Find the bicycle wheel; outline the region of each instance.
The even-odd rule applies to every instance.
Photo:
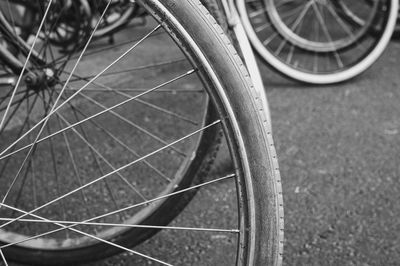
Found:
[[[169,243],[178,235],[196,235],[191,239],[196,247],[208,238],[202,253],[190,257],[195,260],[184,264],[196,264],[200,258],[212,265],[222,257],[218,254],[223,248],[231,261],[225,263],[243,265],[279,265],[282,259],[283,217],[281,188],[276,158],[264,111],[243,66],[215,21],[208,20],[205,9],[196,1],[137,1],[155,19],[145,27],[116,35],[122,41],[111,46],[100,41],[72,49],[75,53],[64,54],[53,44],[46,42],[49,31],[37,29],[35,51],[43,60],[28,63],[19,88],[2,91],[2,108],[0,165],[1,169],[0,249],[3,260],[12,260],[32,264],[74,264],[103,258],[121,251],[126,251],[151,261],[173,264],[180,258],[169,253],[157,254],[161,243],[148,238],[161,229],[166,229],[156,236]],[[235,169],[230,176],[203,180],[215,155],[213,141],[220,127],[223,131],[229,145]],[[163,226],[172,220],[197,190],[205,191],[216,184],[202,211],[184,210],[192,226]],[[185,240],[183,251],[196,253],[197,249],[186,248],[189,244]],[[218,197],[221,187],[227,189],[228,194]],[[218,207],[211,215],[208,211]],[[45,29],[53,28],[43,23]]]
[[[66,156],[61,162],[74,170],[74,177],[81,186],[97,177],[93,175],[104,176],[107,172],[114,171],[126,160],[147,152],[150,147],[155,148],[160,144],[167,144],[166,140],[175,136],[178,132],[167,133],[158,127],[169,127],[166,123],[158,122],[162,119],[170,118],[184,131],[194,127],[185,124],[204,124],[212,118],[207,100],[198,89],[184,92],[182,96],[173,98],[187,99],[199,112],[179,115],[183,110],[160,104],[160,95],[146,99],[131,99],[144,107],[133,116],[128,113],[138,108],[127,105],[123,108],[116,106],[130,98],[138,98],[137,94],[143,93],[143,89],[130,90],[127,82],[126,71],[138,77],[138,71],[155,69],[160,73],[167,67],[176,67],[175,72],[167,75],[164,79],[185,67],[182,55],[171,49],[171,56],[182,56],[179,60],[163,56],[164,64],[151,63],[154,58],[140,59],[136,68],[130,65],[131,61],[118,64],[119,69],[113,68],[113,73],[108,73],[92,82],[93,88],[86,89],[77,101],[68,101],[69,110],[60,111],[58,119],[48,122],[47,135],[52,131],[63,131],[64,144],[55,144],[63,140],[54,136],[48,143],[47,150],[35,151],[36,164],[40,164],[42,157],[47,158],[49,169],[53,172],[55,184],[50,185],[60,194],[61,184],[65,181],[59,179],[59,173],[67,170],[56,163],[58,156]],[[207,147],[211,145],[216,134],[216,130],[210,130],[189,140],[185,147],[171,147],[165,155],[143,161],[148,170],[138,168],[123,174],[116,172],[119,181],[112,180],[93,188],[92,192],[79,193],[87,206],[99,196],[98,191],[107,194],[103,196],[107,204],[97,210],[84,209],[90,215],[100,214],[103,209],[121,209],[127,202],[115,193],[122,193],[126,195],[135,194],[130,200],[137,202],[146,198],[160,196],[185,187],[190,183],[204,158]],[[17,139],[28,131],[33,130],[41,116],[46,116],[61,87],[57,84],[75,63],[73,51],[83,46],[79,45],[69,49],[64,43],[57,52],[57,44],[54,40],[54,32],[38,31],[40,37],[34,62],[29,62],[28,72],[24,77],[26,88],[18,91],[19,95],[14,99],[7,93],[3,99],[2,111],[6,111],[7,100],[12,99],[10,115],[4,123],[2,137],[9,140],[8,146],[15,133]],[[168,223],[182,208],[189,199],[189,194],[151,204],[134,212],[124,214],[112,219],[108,218],[109,222],[126,222],[143,223],[155,225]],[[81,63],[82,68],[75,71],[69,94],[75,92],[74,86],[86,86],[82,83],[93,78],[86,69],[100,52],[109,60],[126,50],[126,39],[122,49],[116,49],[121,43],[111,46],[102,46],[96,50],[88,51],[86,61]],[[138,229],[127,232],[126,228],[108,229],[94,228],[108,239],[118,239],[117,243],[130,242],[134,245],[157,231]],[[52,29],[57,32],[62,25],[59,21],[66,21],[72,11],[55,4],[49,12],[57,12],[61,19],[53,20],[54,16],[50,15],[44,24],[47,29]],[[69,249],[82,250],[95,244],[75,237],[73,243],[66,247],[59,246],[55,250]],[[146,182],[134,179],[127,182],[126,175],[135,175],[138,171],[142,177],[149,173],[165,180],[157,180],[153,177]],[[9,160],[14,160],[19,155],[11,155],[2,166],[3,175],[18,168],[10,166]],[[72,124],[76,124],[75,139],[62,130]],[[131,130],[137,141],[132,141],[127,132],[121,133],[114,131],[112,127]],[[149,128],[138,116],[144,114],[146,119],[153,119],[156,125]],[[44,249],[54,249],[54,238],[45,239]],[[170,157],[171,168],[159,164],[163,156]],[[45,169],[35,167],[35,175],[52,175]],[[79,253],[69,259],[63,259],[64,263],[79,261],[81,252],[74,252]],[[28,263],[45,261],[56,263],[50,256],[45,260],[40,257],[36,261],[28,257]],[[120,159],[116,160],[106,157],[110,153],[122,152]],[[66,216],[67,203],[59,203],[52,210],[63,205],[61,217]],[[151,190],[146,188],[138,189],[138,181],[143,186],[153,187],[151,182],[156,182],[158,187]],[[25,185],[25,181],[33,171],[27,167],[21,188]],[[45,228],[33,225],[28,230],[39,232]],[[96,115],[111,104],[115,107],[101,115]],[[26,204],[20,197],[21,189],[13,200]],[[85,166],[78,163],[87,158],[93,161]],[[83,125],[81,121],[93,117],[90,125]],[[107,60],[99,60],[100,67],[107,66]],[[82,177],[82,172],[93,172],[90,177]],[[118,250],[103,251],[102,257]],[[167,84],[165,93],[174,92]],[[45,6],[38,5],[36,11],[44,10]],[[43,63],[35,62],[48,55]],[[186,79],[181,87],[192,83]],[[37,204],[36,191],[33,191],[35,204]],[[38,252],[33,248],[31,252],[24,251],[25,254]],[[66,19],[62,17],[60,10],[65,12]],[[119,85],[108,84],[119,80]],[[191,98],[200,94],[200,98],[195,100]],[[168,96],[170,105],[175,101]],[[82,145],[86,145],[87,149],[82,151]],[[75,184],[67,184],[71,189]],[[133,150],[132,145],[140,146]],[[48,199],[55,195],[46,195]],[[150,82],[156,82],[160,80],[154,79]],[[15,258],[21,257],[17,252]],[[76,6],[70,6],[76,11]],[[24,57],[22,51],[19,57]],[[138,145],[138,140],[144,143]],[[103,249],[110,249],[106,245]],[[87,256],[87,260],[94,256]],[[100,140],[105,142],[99,145]],[[36,182],[45,182],[40,179]]]
[[[396,23],[395,29],[393,34],[393,38],[398,39],[400,38],[400,6],[399,8],[398,17]]]
[[[355,77],[370,67],[383,52],[387,45],[393,32],[397,16],[398,6],[398,0],[393,0],[359,1],[342,0],[338,1],[293,1],[261,0],[257,1],[236,1],[247,32],[254,47],[260,56],[270,65],[280,73],[299,81],[316,84],[326,84],[344,81]]]

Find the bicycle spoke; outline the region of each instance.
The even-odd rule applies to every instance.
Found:
[[[97,128],[103,132],[112,139],[112,140],[120,145],[134,156],[136,157],[140,157],[140,155],[121,140],[116,136],[106,129],[100,125],[95,121],[91,120],[90,122]],[[161,177],[166,180],[166,181],[171,182],[171,178],[168,177],[153,165],[146,160],[143,160],[143,163],[153,170]],[[72,105],[70,105],[71,109],[75,112],[80,112],[78,113],[82,115],[80,116],[86,117],[82,110]],[[62,133],[65,134],[65,133],[66,132]]]
[[[78,183],[79,187],[83,185],[82,177],[81,176],[79,172],[77,164],[73,154],[70,142],[66,133],[64,131],[63,133],[63,137],[66,149],[67,149],[68,155],[73,168],[74,175]],[[84,203],[84,206],[88,214],[91,216],[93,215],[89,204],[88,198],[85,192],[85,190],[81,190],[80,193]],[[59,119],[57,119],[60,129],[61,127],[61,121],[59,117],[56,117]],[[33,207],[36,208],[37,206]]]
[[[312,2],[308,2],[303,8],[301,12],[294,22],[290,29],[294,30],[298,28],[298,27],[303,21],[306,15],[310,9],[311,6],[313,6],[313,2],[311,1]]]
[[[17,132],[16,137],[17,139],[21,134],[26,125],[28,129],[30,127],[29,120],[30,113],[31,113],[34,106],[38,98],[38,96],[37,94],[30,108],[29,107],[29,99],[28,97],[27,106],[27,115],[23,123],[22,122],[22,127],[20,128],[18,134]],[[2,168],[0,172],[0,177],[4,176],[4,172],[6,169],[8,164],[12,157],[8,157],[4,163]],[[5,127],[0,131],[0,135],[2,135],[3,131]],[[32,166],[33,168],[33,165]]]
[[[32,187],[33,207],[36,208],[38,203],[37,199],[36,182],[35,163],[34,158],[32,158],[30,162],[30,164],[31,172],[30,170],[31,175],[30,175]],[[28,130],[30,127],[30,123],[29,118],[30,120],[30,115],[35,105],[38,98],[39,98],[39,94],[37,94],[32,104],[32,106],[30,109],[28,108],[29,104],[29,97],[27,100],[27,108],[26,123]],[[31,136],[29,136],[28,139],[29,142],[33,141],[32,140]],[[12,158],[13,157],[8,157],[7,160]],[[2,172],[0,175],[1,176],[3,176]],[[23,126],[21,129],[21,134],[22,132],[22,130]]]
[[[14,15],[11,9],[11,6],[9,1],[7,0],[6,2],[7,4],[8,14],[10,17],[11,25],[14,31],[14,34],[17,35],[16,29],[16,25]]]
[[[356,37],[353,32],[350,28],[337,13],[335,9],[334,9],[330,4],[326,6],[326,7],[330,14],[335,18],[337,22],[340,26],[350,37],[354,38]]]
[[[265,23],[262,25],[255,28],[256,33],[257,32],[261,32],[262,31],[270,28],[273,27],[273,24],[269,22],[270,23]],[[297,8],[292,10],[286,14],[284,15],[282,15],[282,19],[290,18],[294,16],[301,8],[301,6],[300,6]],[[264,12],[265,12],[265,10],[261,10]]]
[[[9,103],[7,107],[4,107],[0,109],[0,112],[7,111],[16,105],[18,105],[19,106],[25,99],[26,98],[31,96],[35,94],[36,93],[31,92],[29,95],[28,92],[25,91],[21,93],[26,93],[26,96],[20,99],[18,99],[11,103],[11,100]],[[0,130],[5,127],[5,122],[4,120],[3,126]]]
[[[16,183],[27,162],[28,162],[32,159],[31,155],[35,152],[36,147],[36,143],[34,142],[30,148],[27,154],[24,158],[22,163],[14,177],[5,194],[3,197],[1,202],[4,203],[6,200],[12,189]],[[49,106],[45,106],[45,113],[47,113]]]
[[[65,226],[65,225],[57,223],[53,223],[56,225],[60,226],[64,231],[64,229],[68,229],[79,234],[83,235],[96,240],[117,248],[128,252],[145,258],[159,263],[164,265],[171,266],[173,266],[172,265],[165,262],[157,259],[155,258],[133,250],[114,243],[106,240],[73,228]],[[0,205],[5,206],[8,208],[22,212],[24,216],[28,215],[32,215],[34,217],[42,220],[49,221],[51,220],[49,220],[40,216],[26,212],[10,206],[7,206],[3,204]],[[2,250],[1,249],[10,245],[3,245],[3,247],[0,247],[0,251]]]
[[[5,266],[8,266],[8,264],[3,253],[2,249],[0,247],[0,255],[2,259],[3,263],[4,261]]]
[[[56,220],[50,220],[28,219],[21,219],[17,221],[19,222],[36,223],[47,224],[78,225],[101,226],[113,227],[130,228],[158,229],[165,230],[191,231],[207,232],[218,233],[227,233],[238,234],[240,231],[237,229],[210,228],[194,227],[167,226],[142,225],[127,224],[115,223],[88,222],[83,222],[60,220],[62,221]],[[0,221],[11,221],[13,218],[0,218]],[[62,228],[62,230],[67,230],[67,228]],[[50,232],[45,232],[48,233]]]
[[[258,9],[260,10],[250,12],[249,15],[250,18],[254,18],[264,13],[266,11],[263,9]]]
[[[155,28],[154,28],[137,42],[133,45],[121,55],[96,75],[92,78],[91,78],[89,82],[82,87],[81,90],[85,88],[99,77],[103,75],[107,71],[118,62],[120,61],[137,47],[142,43],[150,36],[154,33],[159,29],[162,27],[159,23]],[[61,90],[61,94],[62,94],[68,84],[74,73],[77,66],[85,53],[86,50],[91,39],[90,37],[88,42],[87,42],[85,47],[81,53],[78,59],[70,73],[70,74],[67,79],[64,83],[63,89]],[[56,101],[56,105],[57,103],[59,101]],[[93,35],[92,33],[91,38]],[[61,104],[59,107],[62,106]]]
[[[23,104],[23,101],[25,98],[28,99],[34,94],[29,95],[28,96],[26,92],[26,96],[24,96],[24,98],[19,101],[12,104],[11,106],[17,105],[11,113],[8,118],[5,122],[2,129],[0,129],[0,135],[4,132],[8,125],[11,121],[14,116],[19,109],[22,104]],[[24,123],[25,125],[26,121],[26,119]],[[18,136],[20,134],[19,132]],[[1,113],[1,109],[0,111]]]
[[[160,137],[159,137],[142,127],[122,116],[114,111],[111,110],[110,113],[111,114],[116,117],[140,131],[144,133],[146,135],[154,139],[163,144],[167,143],[168,142]],[[89,101],[102,108],[103,109],[107,109],[107,107],[106,107],[100,103],[89,97],[83,93],[81,93],[82,96]],[[178,153],[180,155],[184,157],[188,156],[182,151],[174,147],[171,147],[171,149]]]
[[[316,15],[317,18],[327,39],[330,44],[331,44],[332,48],[334,48],[332,38],[327,27],[319,9],[316,3],[312,2],[313,3],[312,6]],[[335,50],[337,49],[333,49],[333,51],[334,54],[339,67],[343,69],[344,65],[341,59],[339,53]]]
[[[34,40],[30,49],[27,57],[24,64],[15,86],[8,106],[7,107],[6,111],[4,113],[0,122],[0,129],[2,128],[6,117],[10,107],[10,105],[14,98],[20,83],[22,79],[23,74],[26,68],[31,56],[37,40],[42,27],[43,27],[44,21],[50,9],[51,3],[52,5],[53,0],[49,0],[49,2],[46,8],[44,15]]]
[[[0,97],[0,106],[2,105],[5,100],[9,98],[12,93],[12,90],[10,90],[7,94],[7,95]],[[15,96],[22,94],[27,93],[26,89],[25,91],[20,91],[15,94]]]
[[[129,68],[131,69],[124,69],[116,71],[104,73],[102,77],[115,75],[119,74],[132,72],[140,70],[143,70],[151,68],[155,68],[165,66],[176,63],[185,62],[186,62],[186,59],[182,58],[174,59],[157,63],[153,63],[145,65]],[[94,77],[95,77],[95,75],[87,76],[81,76],[74,74],[75,79],[71,79],[70,82],[81,81],[81,80],[88,81]],[[63,73],[70,74],[70,73],[66,71],[62,71],[65,72]],[[96,85],[95,81],[92,83]]]
[[[18,87],[23,75],[23,73],[27,66],[27,64],[33,51],[33,49],[37,40],[42,27],[43,27],[45,18],[46,18],[51,6],[52,2],[52,0],[50,0],[46,8],[43,19],[40,24],[39,29],[36,35],[32,45],[29,51],[29,53],[23,67],[20,75],[14,89],[9,103],[3,115],[2,119],[0,123],[0,129],[2,129],[4,124],[5,119],[9,110],[14,97],[16,93]],[[16,182],[25,164],[29,159],[32,152],[33,152],[34,146],[34,144],[30,149],[19,169],[12,182],[2,199],[1,202],[4,203],[7,198],[9,194],[9,193]]]
[[[236,177],[236,174],[229,174],[222,177],[196,185],[191,186],[187,188],[183,189],[161,196],[139,203],[117,210],[112,211],[98,216],[87,219],[77,223],[67,225],[41,234],[25,238],[12,243],[6,244],[0,247],[0,249],[4,248],[21,243],[34,239],[39,238],[64,230],[74,227],[81,224],[87,223],[107,217],[113,215],[146,205],[174,196],[194,190],[204,187],[212,185]],[[6,204],[2,204],[1,206],[19,211],[25,214],[22,218],[18,219],[10,219],[7,223],[18,221],[29,215],[35,217],[36,215],[18,209],[14,207],[10,206]],[[47,219],[45,219],[48,223],[52,223],[57,225],[57,223]]]
[[[15,141],[7,148],[0,153],[0,161],[14,154],[22,151],[49,138],[59,134],[71,128],[90,120],[95,118],[109,111],[113,110],[138,98],[148,94],[174,82],[190,75],[197,71],[194,69],[187,71],[187,72],[167,81],[148,90],[144,92],[125,100],[106,109],[99,112],[71,125],[48,136],[39,139],[34,143],[29,144],[5,155],[4,154],[8,151],[22,139],[35,129],[37,125],[44,121],[44,119],[42,119],[34,126],[24,134]],[[71,101],[72,96],[70,96],[59,106],[63,106]],[[81,90],[79,90],[73,94],[75,98],[75,96],[80,93]],[[49,118],[51,114],[47,114],[44,118]],[[57,108],[52,112],[57,112],[59,108]]]
[[[111,163],[91,144],[88,142],[87,137],[82,136],[74,127],[71,127],[72,131],[81,139],[93,154],[93,156],[99,169],[101,170],[101,165],[100,164],[97,160],[97,159],[96,155],[110,167],[113,172],[116,172],[120,179],[130,188],[144,200],[146,200],[146,199],[140,191],[131,184],[125,177],[121,175]],[[57,113],[57,114],[66,125],[69,126],[71,125],[62,115]],[[103,176],[104,176],[103,172],[101,171],[102,175]]]
[[[62,194],[60,188],[60,182],[57,167],[57,163],[56,161],[54,147],[52,139],[49,139],[50,151],[51,158],[53,166],[53,169],[56,187],[56,197],[57,197]],[[63,200],[60,200],[59,203],[62,214],[63,219],[66,220],[66,209]],[[48,131],[48,134],[50,134],[51,130],[49,123],[47,123],[46,127]],[[67,240],[69,237],[70,239],[68,230],[66,230],[66,236]]]
[[[91,55],[97,55],[100,53],[106,52],[113,49],[128,45],[132,45],[130,44],[140,42],[141,38],[136,38],[134,39],[129,40],[113,45],[108,45],[107,47],[101,48],[91,51],[88,52],[83,55],[83,58],[87,57]],[[60,58],[55,61],[56,64],[62,63],[65,64],[67,60],[68,61],[73,60],[78,58],[78,56],[71,56],[69,59],[63,58],[68,56],[63,56],[65,57]],[[149,38],[156,37],[160,35],[165,34],[165,32],[156,32],[149,36],[147,37]]]
[[[23,138],[35,129],[41,125],[42,125],[37,137],[38,140],[44,127],[45,126],[41,124],[46,124],[51,115],[56,112],[64,106],[66,102],[74,98],[79,92],[83,90],[87,87],[100,76],[115,64],[123,58],[135,48],[149,36],[154,32],[158,30],[162,25],[158,25],[141,39],[140,41],[131,47],[115,60],[100,72],[88,82],[78,90],[65,101],[59,105],[57,105],[59,101],[61,96],[68,85],[68,81],[72,76],[79,62],[81,57],[78,60],[71,72],[71,74],[65,83],[59,94],[59,97],[57,98],[53,107],[46,117],[41,120],[27,132],[22,136],[18,140],[12,144],[6,149],[1,152],[0,155],[1,156],[6,152],[14,145]],[[89,42],[88,42],[85,47],[86,48]],[[84,51],[80,54],[83,55]],[[141,95],[143,94],[138,94]]]
[[[282,229],[280,198],[270,204],[265,200],[280,195],[277,170],[270,134],[262,125],[268,115],[262,111],[267,103],[252,92],[252,86],[236,59],[212,22],[193,24],[206,18],[205,10],[194,0],[178,1],[180,5],[166,5],[158,1],[101,0],[87,1],[54,1],[47,18],[41,18],[48,8],[48,1],[16,0],[15,22],[9,22],[20,36],[9,31],[3,40],[10,55],[7,60],[16,58],[19,67],[4,67],[3,72],[14,75],[31,52],[20,87],[5,90],[0,96],[0,113],[8,112],[0,128],[0,136],[4,141],[0,146],[0,166],[5,169],[0,175],[0,223],[2,259],[24,264],[58,263],[60,259],[69,264],[88,263],[122,252],[131,257],[136,264],[150,263],[175,264],[178,259],[163,252],[179,246],[190,255],[198,250],[191,248],[198,243],[185,240],[209,241],[213,245],[200,245],[200,255],[191,257],[185,264],[195,264],[204,257],[205,264],[223,249],[228,250],[230,264],[254,258],[263,260],[252,247],[253,236],[257,245],[273,246],[258,232],[269,232],[268,226],[255,219],[252,205],[255,201],[265,217]],[[212,166],[222,141],[226,140],[233,163],[226,175],[215,173]],[[289,26],[295,22],[304,6],[293,0],[283,0],[277,4]],[[254,20],[262,20],[269,11],[252,0],[246,2],[254,7]],[[281,249],[282,236],[273,231],[274,246]],[[289,46],[287,42],[277,44],[284,53]],[[267,35],[274,28],[269,24],[261,33]],[[271,163],[266,174],[261,163],[266,161]],[[246,121],[247,112],[256,116]],[[175,241],[176,235],[181,235],[184,241]],[[188,20],[179,17],[184,14],[190,15]],[[242,110],[236,109],[238,103],[243,103]],[[29,50],[35,37],[36,45]],[[20,19],[20,13],[30,15]],[[140,20],[147,21],[138,27]],[[283,35],[277,35],[278,43]],[[273,191],[264,188],[268,184]]]
[[[149,157],[162,151],[167,149],[172,146],[186,139],[220,123],[222,120],[218,120],[201,128],[185,136],[147,154],[146,155],[120,167],[115,170],[108,173],[87,183],[82,186],[71,191],[55,199],[51,200],[44,204],[14,219],[16,221],[31,214],[64,198],[94,184],[110,176],[144,160]],[[0,225],[0,229],[6,226],[13,222],[9,222],[2,225]],[[4,202],[1,203],[4,204]]]
[[[55,110],[57,110],[57,105],[68,83],[72,76],[72,73],[74,73],[82,57],[90,43],[99,24],[107,9],[111,2],[111,0],[109,0],[105,9],[100,19],[94,28],[84,47],[81,52],[79,57],[77,61],[74,65],[71,71],[71,75],[69,76],[65,82],[63,87],[60,92],[59,95],[55,101],[53,106],[50,111],[48,116],[43,120],[43,124],[40,129],[38,134],[37,134],[36,138],[32,147],[34,147],[41,134],[51,115]],[[32,151],[29,151],[27,157],[29,157],[31,152]],[[38,33],[39,35],[40,30],[39,28]],[[62,105],[58,106],[59,109]],[[42,22],[42,24],[44,20],[43,18]]]
[[[299,16],[296,19],[290,27],[291,31],[296,33],[299,29],[300,30],[303,24],[304,18],[308,11],[310,7],[311,6],[307,4],[303,9]],[[278,47],[274,53],[275,55],[279,55],[284,47],[284,46],[288,41],[287,39],[283,39]]]
[[[184,89],[178,88],[180,89],[160,89],[154,92],[157,93],[170,93],[174,94],[183,93],[204,93],[204,89]],[[115,91],[126,92],[137,93],[141,93],[149,90],[149,88],[142,88],[144,89],[136,88],[117,88],[113,87],[112,90]],[[84,90],[87,92],[109,92],[110,90],[106,88],[88,88]],[[67,91],[76,92],[78,89],[69,87],[65,90]]]
[[[71,131],[80,138],[85,144],[89,148],[90,152],[96,163],[97,167],[100,171],[100,173],[103,177],[104,173],[102,167],[97,157],[98,157],[108,165],[113,172],[116,168],[89,142],[87,135],[81,125],[79,125],[80,131],[81,129],[82,134],[77,131],[73,126]],[[121,173],[117,172],[118,177],[136,194],[142,199],[146,200],[143,194],[124,177]],[[118,208],[117,203],[113,194],[112,190],[111,190],[107,180],[103,181],[110,196],[116,208]],[[67,119],[60,114],[56,113],[57,117],[68,126],[72,125],[67,121]],[[78,122],[79,120],[75,111],[75,108],[71,108],[74,112],[75,117]],[[69,104],[70,106],[74,106],[70,103]],[[65,132],[62,133],[65,134]]]
[[[191,119],[183,115],[166,109],[154,104],[150,103],[147,101],[140,99],[135,99],[135,101],[145,105],[151,108],[159,111],[163,113],[182,120],[192,124],[193,125],[198,125],[198,122],[194,121]],[[115,90],[112,88],[98,82],[93,82],[93,84],[102,88],[109,92],[112,92],[116,94],[124,96],[125,98],[129,98],[132,96],[121,91]],[[82,78],[78,76],[79,79],[86,80],[86,78]],[[81,93],[81,97],[85,94]],[[72,91],[75,89],[71,89]],[[87,97],[89,96],[85,96],[83,97]],[[73,75],[76,76],[78,75]]]
[[[21,185],[19,187],[16,198],[14,200],[13,206],[18,206],[18,203],[21,197],[23,189],[27,179],[29,172],[31,169],[32,162],[29,162],[26,170],[21,182]]]
[[[38,206],[38,202],[37,195],[38,195],[36,187],[37,185],[36,176],[35,170],[34,159],[32,159],[30,164],[32,172],[31,170],[32,189],[33,204],[33,208],[36,208]]]
[[[64,87],[61,91],[59,96],[56,100],[52,108],[51,109],[50,114],[43,119],[43,123],[33,143],[25,157],[19,169],[12,182],[12,183],[2,200],[2,203],[4,203],[11,189],[17,180],[21,171],[26,163],[30,158],[41,135],[50,117],[51,113],[55,110],[60,97],[71,76],[70,76],[65,83]],[[45,20],[47,14],[50,8],[51,2],[50,2],[47,7],[45,14],[41,22],[41,25],[35,37],[35,41],[37,40],[40,32]],[[34,42],[28,56],[21,74],[19,80],[20,81],[24,70],[29,59],[31,53],[32,53],[35,42]],[[93,32],[81,54],[84,53],[94,33]],[[79,58],[74,66],[72,72],[73,73],[80,61]],[[0,128],[1,128],[5,116],[3,116],[3,120],[0,124]],[[36,126],[34,126],[27,133],[31,131]],[[18,86],[19,82],[17,82],[16,89]],[[6,109],[5,115],[8,113]],[[36,124],[37,127],[40,123]],[[108,4],[112,1],[110,0]],[[96,26],[94,30],[96,30]]]

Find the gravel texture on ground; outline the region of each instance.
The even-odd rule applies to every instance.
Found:
[[[400,170],[399,162],[400,146],[400,78],[399,74],[400,44],[393,41],[383,56],[374,66],[361,76],[348,82],[332,86],[316,87],[291,82],[277,75],[267,68],[262,66],[264,79],[272,114],[272,124],[280,165],[283,184],[285,207],[285,246],[284,265],[399,265],[400,257],[400,185],[398,181]]]

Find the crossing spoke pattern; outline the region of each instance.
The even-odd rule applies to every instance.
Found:
[[[244,8],[249,25],[248,29],[257,49],[267,62],[284,74],[296,79],[313,83],[329,83],[354,76],[357,71],[365,70],[373,61],[367,57],[377,58],[387,44],[392,27],[388,21],[393,19],[392,5],[394,1],[388,0],[361,1],[341,0],[337,1],[325,0],[305,0],[297,1],[293,0],[283,1],[272,0],[260,1],[249,0],[245,1]],[[327,78],[324,82],[323,77]]]
[[[139,264],[141,260],[167,265],[173,265],[168,257],[157,255],[157,250],[140,244],[161,229],[160,238],[167,242],[176,234],[201,236],[222,241],[234,250],[240,235],[237,213],[212,224],[204,216],[202,224],[196,220],[181,224],[179,220],[169,223],[189,202],[195,194],[200,194],[197,204],[204,205],[203,216],[210,210],[209,201],[221,202],[223,208],[236,209],[236,192],[222,199],[212,194],[220,187],[235,189],[236,172],[208,176],[209,168],[216,155],[206,156],[213,146],[216,150],[224,118],[218,118],[210,103],[206,84],[193,61],[188,57],[183,44],[179,44],[163,26],[163,21],[150,20],[145,26],[121,28],[116,32],[110,27],[114,19],[110,12],[117,12],[116,0],[88,1],[97,8],[95,14],[91,14],[76,1],[63,1],[59,0],[26,2],[8,0],[6,16],[15,36],[21,37],[14,55],[22,62],[23,68],[19,73],[4,69],[16,82],[0,92],[0,247],[1,263],[7,265],[12,260],[25,260],[13,257],[12,251],[21,248],[30,252],[74,251],[100,245],[112,247],[110,254],[124,252],[136,256]],[[131,13],[139,7],[131,1],[122,1]],[[200,168],[207,159],[207,169]],[[15,37],[6,37],[8,43]],[[189,207],[188,216],[193,216]],[[107,35],[108,29],[114,35]],[[20,25],[29,25],[29,29]]]

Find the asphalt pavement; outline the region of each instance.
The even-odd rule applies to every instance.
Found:
[[[276,74],[266,67],[261,67],[271,109],[274,137],[280,164],[283,185],[285,208],[285,240],[284,265],[400,265],[400,142],[400,43],[392,42],[382,57],[365,73],[350,81],[332,86],[310,86],[290,81]]]

